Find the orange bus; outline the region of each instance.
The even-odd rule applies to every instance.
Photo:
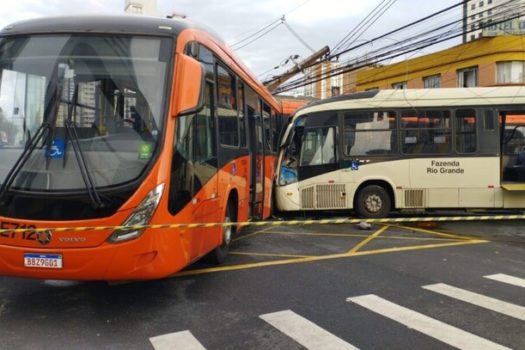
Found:
[[[245,221],[269,217],[271,209],[271,193],[279,132],[282,122],[279,105],[269,92],[249,73],[223,41],[211,32],[184,20],[123,16],[90,16],[40,19],[16,23],[3,29],[0,36],[0,274],[48,279],[101,280],[153,279],[171,275],[204,256],[217,263],[224,260],[237,227],[138,229],[119,229],[114,226]],[[56,228],[73,228],[64,232]]]

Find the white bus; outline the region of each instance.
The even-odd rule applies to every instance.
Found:
[[[422,89],[369,91],[321,101],[302,108],[293,116],[283,136],[279,157],[278,175],[276,179],[275,198],[277,209],[281,211],[354,210],[359,216],[369,218],[387,217],[392,210],[454,208],[474,209],[481,208],[525,208],[525,87]]]

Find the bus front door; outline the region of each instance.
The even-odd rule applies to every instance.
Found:
[[[250,169],[250,209],[249,214],[252,219],[257,220],[262,219],[263,211],[264,189],[264,162],[263,139],[262,119],[260,114],[250,107],[248,107],[249,139]]]

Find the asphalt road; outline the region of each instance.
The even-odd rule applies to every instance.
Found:
[[[217,267],[196,264],[180,274],[163,280],[137,283],[117,284],[30,280],[0,277],[0,349],[245,349],[348,349],[445,349],[454,347],[525,349],[525,242],[521,222],[494,223],[465,223],[445,224],[439,227],[396,227],[375,225],[367,232],[353,226],[318,225],[251,229],[236,240],[226,265]]]

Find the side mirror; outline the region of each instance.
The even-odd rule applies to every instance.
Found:
[[[174,115],[185,115],[197,112],[199,110],[204,106],[204,70],[201,64],[193,58],[185,55],[179,54],[176,59],[177,68],[175,77],[176,81],[174,85],[173,102],[175,102]]]

